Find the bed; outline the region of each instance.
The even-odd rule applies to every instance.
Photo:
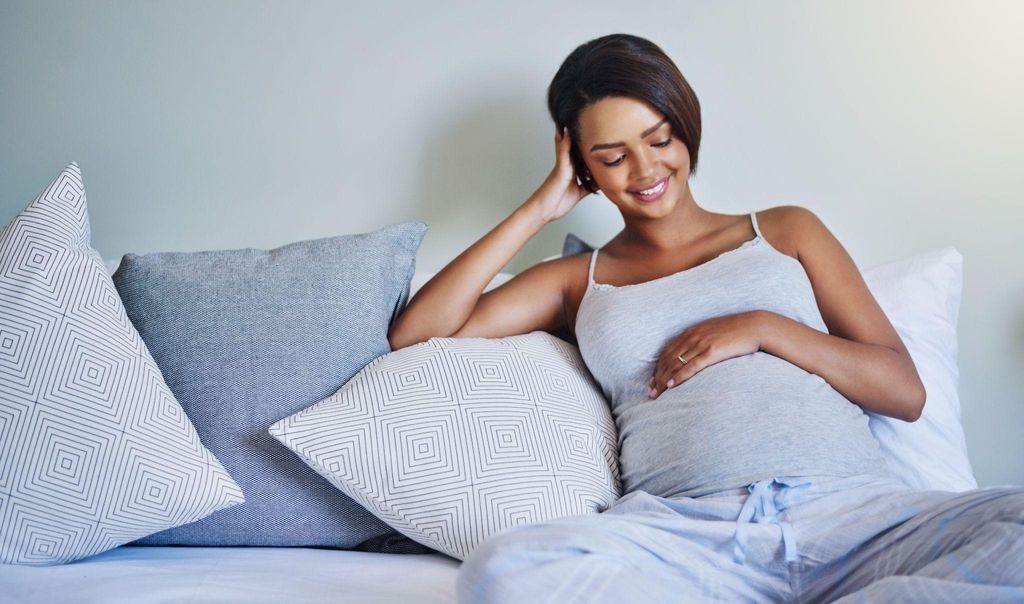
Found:
[[[244,603],[248,604],[289,602],[297,604],[332,603],[368,603],[383,604],[417,602],[425,604],[441,604],[455,601],[455,578],[459,562],[440,554],[416,555],[383,554],[310,548],[170,547],[123,546],[88,559],[62,566],[44,567],[0,565],[0,602],[7,604],[118,603],[149,604],[174,602],[199,603]]]
[[[137,528],[152,518],[148,511],[168,500],[174,522],[152,521],[161,529],[201,521],[211,513],[241,502],[230,478],[212,455],[199,443],[193,427],[170,396],[150,396],[150,389],[143,392],[146,396],[104,397],[80,394],[85,386],[103,384],[100,362],[67,364],[66,382],[74,387],[75,397],[54,397],[52,408],[80,403],[79,398],[100,401],[91,407],[79,404],[93,415],[74,417],[49,440],[38,438],[32,423],[22,422],[19,433],[9,419],[38,404],[30,377],[38,381],[59,382],[50,364],[40,363],[29,376],[19,365],[18,381],[0,383],[1,388],[27,384],[17,405],[9,404],[7,415],[0,414],[0,426],[9,432],[0,431],[0,530],[0,553],[21,564],[0,564],[0,604],[13,603],[22,604],[140,602],[383,602],[454,602],[458,561],[486,538],[508,527],[581,513],[593,513],[614,500],[617,462],[610,446],[597,446],[602,442],[614,443],[613,423],[605,403],[586,408],[581,401],[590,398],[601,401],[595,385],[563,341],[542,356],[558,360],[544,365],[528,346],[510,343],[517,337],[529,341],[530,334],[492,341],[458,342],[450,338],[439,338],[440,343],[424,343],[419,351],[410,349],[380,356],[364,368],[338,392],[321,401],[326,405],[346,402],[345,393],[358,392],[360,405],[387,404],[400,420],[407,414],[419,422],[426,413],[449,414],[446,406],[429,398],[439,391],[429,380],[458,383],[457,391],[483,403],[479,408],[466,405],[486,430],[450,430],[451,438],[420,438],[415,429],[400,449],[402,455],[372,463],[368,452],[378,450],[369,439],[359,463],[351,466],[370,469],[364,476],[348,471],[348,466],[333,465],[328,455],[324,464],[313,469],[339,490],[328,490],[328,496],[341,498],[343,493],[361,506],[366,517],[377,519],[428,548],[450,554],[389,554],[302,547],[233,547],[209,547],[207,542],[191,548],[158,545],[113,547],[153,533]],[[887,418],[872,418],[872,430],[880,442],[895,475],[915,488],[960,491],[977,487],[969,465],[960,421],[960,405],[956,393],[956,321],[962,281],[962,259],[957,251],[947,248],[870,270],[865,275],[877,299],[889,315],[913,355],[929,393],[929,402],[922,419],[912,425]],[[91,284],[90,295],[68,294],[68,310],[89,319],[90,332],[104,335],[92,347],[103,352],[122,337],[132,346],[139,346],[138,335],[126,317],[109,275],[117,262],[104,262],[94,250],[80,244],[88,241],[84,191],[77,166],[72,163],[37,200],[46,204],[32,204],[9,232],[14,263],[27,268],[10,281],[28,293],[4,302],[30,326],[40,300],[48,300],[53,288],[48,276],[72,274],[62,270],[44,271],[35,266],[51,259],[73,258],[79,280],[67,279],[67,283]],[[172,479],[180,472],[170,461],[181,464],[196,457],[192,466],[208,482],[198,483],[204,490],[174,489],[174,480],[165,481],[172,486],[164,491],[156,478],[136,481],[137,497],[124,497],[121,507],[111,505],[102,494],[128,492],[126,476],[151,476],[146,472],[111,473],[123,466],[90,462],[93,449],[91,443],[75,444],[90,425],[84,420],[107,408],[108,398],[122,403],[142,420],[122,423],[108,441],[131,443],[131,454],[157,467],[163,463]],[[296,424],[314,406],[299,413],[276,411],[269,434],[288,446],[295,444],[291,451],[277,447],[289,458],[314,452],[302,460],[312,467],[320,463],[313,447],[290,442],[330,428],[331,421],[320,427],[318,410],[310,412],[315,430],[307,433]],[[533,422],[537,429],[512,427],[493,420],[491,412],[505,413],[515,401],[534,407],[551,399],[576,415],[564,417],[548,414],[549,422]],[[422,352],[426,358],[447,358],[441,353],[463,346],[461,366],[449,361],[439,364],[445,371],[415,373],[388,369],[387,362]],[[68,253],[47,255],[28,245],[17,246],[15,235],[33,238],[43,225],[67,239]],[[415,245],[406,248],[408,275],[402,271],[378,271],[376,279],[365,282],[375,284],[381,274],[391,274],[397,291],[406,289],[410,277],[413,292],[432,276],[428,273],[412,273]],[[436,451],[435,442],[457,441],[465,456],[438,456],[438,464],[457,458],[461,461],[446,470],[448,478],[431,475]],[[418,486],[403,495],[410,507],[403,511],[393,499],[390,503],[377,496],[381,493],[393,494],[406,483],[376,489],[372,480],[397,476]],[[390,405],[390,394],[379,396],[365,384],[392,384],[385,379],[370,379],[382,371],[405,388],[394,399],[412,403]],[[308,501],[298,496],[284,498],[283,505],[253,505],[253,509],[266,510],[272,521],[294,519],[285,506]],[[367,434],[373,430],[383,406],[373,413],[323,415],[328,419],[341,416],[343,428],[365,421]],[[467,471],[484,471],[496,483],[479,486],[470,497],[461,491]],[[130,375],[156,375],[155,362],[140,350],[122,359],[124,367],[151,364],[150,373],[136,372]],[[322,524],[295,521],[289,530],[309,532],[298,537],[320,539],[326,534]],[[560,493],[563,483],[572,496],[530,499],[530,488]],[[237,417],[230,422],[202,424],[210,437],[201,443],[207,445],[218,436],[224,425],[233,425]],[[209,281],[209,272],[183,272],[184,282],[190,289],[199,274]],[[251,483],[282,480],[283,475],[271,472],[253,477]],[[532,443],[522,455],[531,463],[517,466],[519,441]],[[177,331],[167,330],[171,343],[168,354],[175,354],[180,343]],[[385,465],[400,461],[422,469],[424,474]],[[414,232],[416,246],[426,227],[411,224],[401,227]],[[585,509],[554,508],[552,503],[585,503]],[[341,293],[360,300],[368,296],[359,280],[354,294]],[[516,390],[507,390],[503,376],[518,376]],[[44,429],[52,424],[49,410],[39,407]],[[531,451],[555,451],[536,464]],[[390,298],[380,306],[384,318],[395,306]],[[22,273],[36,276],[30,291],[23,283]],[[193,508],[172,508],[179,498],[186,502],[195,501]],[[324,239],[284,247],[294,250],[300,245],[323,246]],[[57,343],[49,353],[57,359],[65,348]],[[498,286],[510,277],[502,273],[488,287]],[[374,248],[367,258],[388,258]],[[189,383],[204,383],[203,395],[211,388],[207,382],[185,379]],[[543,397],[520,395],[535,390],[545,392]],[[485,433],[495,436],[489,441],[473,441]],[[74,505],[87,511],[71,518]],[[315,309],[320,310],[320,298],[309,297]],[[310,278],[313,287],[321,288],[323,282]],[[584,396],[584,382],[595,394]],[[302,403],[302,410],[318,398],[310,398]],[[6,491],[13,485],[19,500]],[[327,439],[315,441],[330,444],[343,441]],[[449,507],[443,495],[459,504]],[[169,372],[190,379],[191,373]],[[381,321],[380,330],[386,334],[386,322]],[[0,398],[0,412],[4,412],[5,400]],[[606,417],[598,422],[598,408]],[[549,471],[545,463],[559,463]],[[409,390],[418,394],[402,399]],[[5,345],[12,346],[13,338],[6,338]],[[503,464],[514,462],[512,472]],[[41,222],[40,216],[49,216],[49,222]],[[124,515],[139,510],[147,514]],[[124,430],[138,431],[125,437]],[[285,273],[305,275],[303,270]],[[43,446],[52,440],[55,444],[49,448]],[[42,460],[36,465],[27,462],[37,459]],[[172,307],[178,299],[168,298]],[[5,240],[0,236],[0,253]],[[414,482],[427,475],[424,483]],[[291,545],[306,546],[310,541]],[[327,268],[336,272],[334,263]],[[125,417],[137,417],[125,411]]]

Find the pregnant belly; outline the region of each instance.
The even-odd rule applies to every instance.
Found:
[[[620,436],[620,459],[625,490],[642,490],[661,496],[670,496],[736,480],[741,487],[747,477],[763,472],[784,475],[847,470],[856,473],[867,462],[881,461],[877,445],[868,429],[865,413],[819,378],[782,359],[761,352],[711,365],[678,387],[665,391],[657,400],[639,399],[614,405]]]

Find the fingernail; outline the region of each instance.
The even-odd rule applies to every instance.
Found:
[[[672,379],[670,379],[667,383],[667,387],[670,388],[672,388],[675,384],[674,380]]]
[[[648,396],[653,399],[654,398],[656,394],[656,389],[655,391],[652,387],[649,391]]]

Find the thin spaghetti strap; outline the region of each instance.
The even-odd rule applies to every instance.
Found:
[[[756,216],[756,212],[751,212],[750,215],[752,225],[756,235],[759,239],[764,239],[760,230]]]
[[[598,249],[594,249],[591,258],[589,266],[588,281],[588,286],[594,284],[594,272],[598,253]]]

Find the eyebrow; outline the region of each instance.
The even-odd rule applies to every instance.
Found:
[[[625,143],[621,142],[612,143],[596,144],[589,148],[591,152],[598,150],[625,146]],[[646,137],[655,131],[669,120],[666,118],[644,131],[641,135],[641,138]]]

